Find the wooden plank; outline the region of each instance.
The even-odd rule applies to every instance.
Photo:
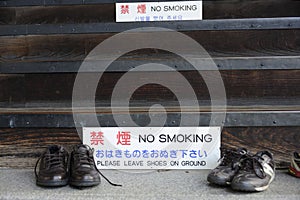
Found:
[[[291,29],[299,29],[300,27],[299,17],[287,17],[285,18],[256,18],[234,19],[219,19],[195,21],[184,21],[162,22],[144,22],[138,23],[134,22],[122,23],[109,22],[105,23],[92,23],[70,24],[33,24],[11,25],[4,25],[0,26],[0,36],[30,35],[74,34],[82,34],[105,33],[118,33],[132,29],[154,27],[161,28],[165,28],[178,31],[198,31],[203,30],[208,31],[213,30],[217,31],[232,30],[265,30],[278,29],[282,30]]]
[[[223,129],[222,136],[222,141],[224,146],[237,147],[243,146],[248,148],[251,152],[255,153],[258,151],[267,149],[271,151],[274,155],[278,168],[283,167],[289,165],[290,161],[290,157],[293,152],[298,150],[300,146],[300,135],[299,133],[300,127],[289,128],[283,127],[273,127],[259,128],[246,127],[242,128],[227,128]]]
[[[217,57],[213,58],[216,65],[216,69],[221,70],[295,70],[300,69],[300,56],[264,56],[262,57]],[[96,66],[104,66],[105,60],[97,60],[94,68],[84,69],[80,68],[82,61],[61,61],[29,62],[4,62],[0,64],[0,73],[8,74],[45,73],[76,73],[80,70],[82,72],[105,72],[102,68]],[[148,63],[151,61],[169,66],[178,71],[192,71],[196,69],[185,61],[177,57],[170,55],[162,55],[156,56],[141,53],[137,59],[126,56],[124,56],[113,62],[105,71],[108,72],[125,72],[133,69],[140,65]],[[141,71],[153,71],[150,69],[144,69]],[[165,69],[161,69],[161,71],[166,71]]]
[[[300,97],[300,90],[299,86],[300,78],[300,70],[253,70],[249,71],[243,70],[225,70],[220,72],[222,78],[225,86],[227,99],[232,100],[237,99],[252,100],[257,98],[274,100],[279,99],[283,99],[292,100]],[[53,102],[63,102],[70,103],[72,98],[73,85],[75,80],[76,74],[66,74],[25,74],[24,76],[16,77],[13,82],[6,81],[4,78],[0,79],[0,102],[5,103],[9,102],[12,104],[20,102],[32,103],[37,102],[44,102],[48,103]],[[135,91],[131,98],[131,102],[159,102],[157,103],[178,101],[176,97],[168,88],[155,84],[146,84]],[[96,94],[96,102],[109,102],[115,86],[119,79],[125,73],[104,73],[100,82],[104,87],[98,87]],[[200,101],[206,100],[210,100],[210,96],[205,83],[201,76],[195,71],[180,72],[190,83],[193,88],[195,93]],[[182,84],[177,81],[175,72],[136,72],[132,74],[135,78],[141,79],[146,78],[149,74],[155,76],[161,73],[164,73],[169,83],[180,88]],[[204,75],[208,78],[214,75],[214,72],[207,71]],[[121,85],[122,89],[125,91],[128,89],[126,85]]]
[[[260,0],[248,1],[238,0],[232,1],[228,0],[228,1],[224,0],[220,1],[207,1],[205,0],[203,4],[204,6],[203,10],[204,14],[204,19],[239,18],[254,18],[277,17],[285,17],[300,16],[299,7],[300,9],[300,2],[291,0]]]
[[[83,1],[79,0],[53,1],[41,1],[35,0],[17,1],[12,0],[8,1],[0,1],[0,6],[2,6],[2,10],[9,9],[14,9],[16,13],[16,17],[6,21],[7,24],[26,24],[49,23],[81,23],[92,22],[115,21],[115,7],[112,1],[105,0],[99,1]],[[255,18],[278,17],[295,17],[300,16],[299,10],[300,10],[300,1],[287,0],[241,1],[224,0],[222,1],[203,1],[203,19],[218,19],[241,18]],[[24,7],[9,7],[10,6],[26,6]],[[0,15],[6,16],[0,12]]]
[[[148,126],[151,121],[151,127],[152,126],[211,126],[238,127],[246,127],[281,126],[290,127],[299,126],[300,118],[300,110],[298,105],[296,111],[251,111],[219,112],[209,113],[211,112],[202,112],[198,113],[197,110],[190,112],[167,112],[167,119],[165,113],[157,112],[151,114],[151,118],[155,119],[154,123],[150,119],[148,112],[130,113],[130,117],[135,123],[126,120],[128,115],[123,113],[109,114],[97,113],[97,122],[90,120],[94,113],[77,113],[77,116],[81,118],[76,120],[75,122],[72,114],[53,114],[50,112],[46,114],[34,114],[36,113],[16,114],[12,113],[0,115],[0,128],[39,128],[43,127],[52,128],[59,128],[88,127],[92,127],[100,125],[103,126],[115,126],[119,125],[115,122],[114,118],[122,119],[121,126]],[[194,120],[198,117],[200,118],[199,123],[195,124]],[[225,121],[220,121],[226,116]],[[180,122],[184,118],[186,122]]]
[[[38,157],[44,150],[45,147],[52,144],[57,144],[65,146],[69,150],[71,150],[71,146],[80,143],[80,140],[74,129],[0,129],[0,147],[1,151],[0,160],[0,167],[7,167],[22,168],[26,167],[29,168],[33,168]]]
[[[19,106],[23,107],[25,102],[24,103],[25,97],[25,92],[24,75],[10,75],[0,74],[0,102],[7,102],[7,105],[10,106],[14,106],[15,103],[18,103]]]
[[[221,71],[221,75],[226,89],[226,94],[228,99],[241,98],[264,98],[268,97],[272,98],[276,97],[295,98],[300,96],[300,88],[298,87],[300,80],[300,70],[272,70],[264,71],[254,70],[252,71]],[[48,101],[50,100],[61,101],[65,100],[70,101],[73,88],[73,84],[75,79],[75,74],[59,74],[48,75],[44,74],[38,75],[33,75],[29,74],[25,75],[26,99],[27,102],[36,101]],[[155,101],[159,102],[164,101],[174,101],[176,98],[173,93],[164,87],[158,85],[148,84],[138,89],[132,97],[132,101],[136,100],[147,101]],[[106,87],[99,87],[96,94],[96,100],[103,101],[109,100],[115,85],[123,73],[106,73],[102,80]],[[190,83],[199,99],[200,100],[205,100],[209,99],[209,94],[205,83],[201,77],[199,77],[198,72],[193,71],[181,72]],[[164,72],[170,82],[168,83],[180,86],[175,77],[176,74],[171,72]],[[162,72],[143,72],[135,73],[134,76],[142,79],[151,73],[154,77],[155,75]],[[125,84],[123,89],[126,91],[127,88]],[[209,77],[211,73],[207,72],[207,76]]]
[[[64,145],[69,151],[73,145],[81,143],[79,137],[75,129],[44,129],[0,129],[0,167],[27,168],[33,168],[38,157],[48,145],[55,144]],[[290,160],[290,154],[300,148],[299,144],[300,137],[299,130],[300,132],[300,127],[247,127],[243,128],[224,128],[222,132],[222,146],[227,147],[245,147],[254,153],[261,150],[270,150],[274,155],[277,167],[286,167]]]
[[[4,8],[0,7],[0,25],[7,24],[15,24],[16,22],[16,10],[13,8]]]
[[[300,30],[271,30],[257,31],[253,30],[245,31],[208,31],[186,32],[186,34],[202,45],[205,50],[214,58],[228,59],[246,57],[266,57],[271,58],[275,56],[299,56],[300,50]],[[23,63],[28,66],[30,62],[72,62],[81,61],[87,56],[90,51],[103,41],[114,34],[80,34],[78,35],[50,35],[28,36],[20,36],[0,37],[0,63],[0,67],[9,66],[14,67],[14,63]],[[146,54],[151,59],[170,60],[170,58],[174,59],[174,54],[173,56],[163,51],[148,49],[146,50],[140,50],[131,52],[123,56],[119,61],[136,61],[143,60]],[[103,60],[108,59],[104,55]]]
[[[68,6],[58,6],[54,7],[50,6],[44,7],[25,7],[15,8],[16,12],[16,19],[15,23],[18,24],[48,24],[46,23],[53,24],[53,23],[60,24],[69,23],[73,24],[80,23],[94,23],[107,22],[111,22],[115,21],[115,9],[114,5],[105,4],[103,5],[86,5],[80,6],[76,5]]]
[[[86,114],[95,112],[101,114],[112,114],[112,109],[111,102],[107,101],[95,102],[95,108],[86,106],[74,107],[75,110],[72,110],[72,102],[54,102],[31,102],[21,105],[11,107],[2,103],[1,106],[0,114],[72,114],[73,112]],[[300,110],[299,98],[287,99],[268,99],[264,98],[258,99],[240,99],[229,99],[226,101],[226,105],[219,103],[215,103],[214,111],[218,112],[222,112],[226,111],[231,112],[250,112],[261,111],[265,112],[269,111],[295,111]],[[181,105],[181,107],[177,101],[168,101],[162,102],[164,108],[152,108],[151,111],[159,113],[166,111],[169,113],[188,112],[211,112],[212,110],[210,100],[202,100],[198,102],[198,107],[192,105]],[[159,103],[157,102],[145,101],[135,102],[130,104],[130,113],[147,113],[150,106]],[[126,103],[122,103],[113,106],[119,114],[126,114],[127,108]],[[82,101],[82,105],[84,105],[84,101]]]

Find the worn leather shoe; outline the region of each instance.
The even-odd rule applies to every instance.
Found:
[[[59,186],[64,186],[68,184],[68,152],[61,146],[56,145],[52,145],[47,148],[45,152],[41,155],[36,164],[35,169],[36,180],[36,184],[40,186],[52,187]],[[37,174],[37,169],[39,163],[40,163],[38,172]]]
[[[79,145],[74,146],[73,150],[71,154],[70,165],[70,177],[69,184],[76,187],[84,187],[95,186],[99,184],[100,182],[100,177],[97,170],[96,169],[93,156],[93,151],[90,147],[86,145],[81,144]]]
[[[240,168],[240,164],[241,160],[249,156],[249,152],[244,148],[233,149],[221,148],[222,155],[221,162],[219,165],[208,174],[207,179],[210,183],[222,186],[226,186],[231,184],[231,182],[234,177],[238,172]]]

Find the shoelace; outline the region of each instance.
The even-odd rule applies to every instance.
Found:
[[[95,164],[95,167],[97,171],[107,182],[113,186],[118,186],[122,187],[122,185],[121,184],[117,184],[113,183],[106,177],[102,174],[96,166]]]
[[[221,161],[220,165],[222,166],[226,166],[232,164],[232,168],[235,168],[240,165],[240,164],[239,160],[244,156],[246,155],[246,152],[242,153],[244,154],[239,153],[234,150],[230,150],[225,148],[221,148],[221,151],[224,152],[222,158],[221,157]]]
[[[44,152],[39,158],[36,163],[34,171],[35,173],[36,178],[38,177],[37,170],[38,165],[42,158],[45,157],[45,161],[48,169],[51,168],[64,167],[63,164],[63,160],[65,155],[67,157],[67,161],[66,161],[68,164],[69,155],[65,152],[63,152],[59,151],[58,153],[54,153]]]
[[[266,177],[266,175],[263,169],[263,167],[260,161],[258,160],[264,160],[264,158],[260,156],[255,155],[255,156],[250,157],[246,157],[246,158],[242,160],[242,170],[249,172],[254,172],[256,176],[257,176],[262,179]]]
[[[226,152],[224,152],[223,156],[222,156],[220,165],[222,166],[226,166],[226,165],[230,164],[235,156],[235,154],[231,151],[226,150]]]
[[[74,153],[74,156],[76,156],[82,164],[91,165],[89,166],[94,166],[96,170],[107,182],[113,186],[118,186],[122,187],[122,185],[120,184],[116,184],[112,182],[106,177],[100,171],[97,167],[93,158],[94,149],[92,149],[87,145],[81,145],[86,148],[88,153],[84,152],[78,152]],[[89,152],[92,152],[90,156],[89,153]]]
[[[76,152],[72,155],[77,158],[82,165],[84,165],[93,166],[94,164],[94,162],[92,158],[85,152]]]

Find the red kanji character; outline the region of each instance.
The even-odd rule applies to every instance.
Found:
[[[117,135],[117,140],[118,138],[117,145],[119,144],[124,145],[130,145],[130,139],[131,137],[130,132],[123,131],[121,132],[119,131]]]
[[[129,14],[129,5],[121,5],[121,14]]]
[[[91,145],[98,145],[99,143],[103,145],[104,145],[104,133],[100,131],[101,132],[97,132],[93,131],[94,132],[90,132],[90,136],[91,140],[90,138]]]
[[[139,4],[137,7],[137,11],[138,9],[137,13],[146,14],[146,4]]]

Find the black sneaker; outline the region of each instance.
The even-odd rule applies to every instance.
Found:
[[[80,187],[95,186],[99,184],[100,184],[100,177],[96,169],[94,162],[92,149],[86,145],[75,145],[71,154],[70,167],[70,179],[69,184],[73,186]]]
[[[267,151],[261,151],[254,155],[254,156],[246,158],[242,163],[242,167],[232,181],[231,184],[232,189],[242,191],[250,192],[263,191],[267,189],[275,177],[275,165],[273,159],[273,157],[271,153]]]
[[[36,163],[35,169],[36,183],[37,185],[42,186],[49,187],[64,186],[68,184],[68,154],[66,150],[62,147],[57,145],[51,145],[53,146],[49,146],[46,150],[40,157]],[[39,168],[39,172],[37,174],[37,167],[40,162]]]
[[[225,149],[221,149],[222,154],[221,163],[214,169],[210,172],[207,178],[207,181],[214,184],[222,186],[230,185],[231,181],[238,171],[240,167],[240,160],[248,156],[248,152],[247,149],[243,148],[235,149],[237,150],[231,149],[227,149],[223,148]]]

